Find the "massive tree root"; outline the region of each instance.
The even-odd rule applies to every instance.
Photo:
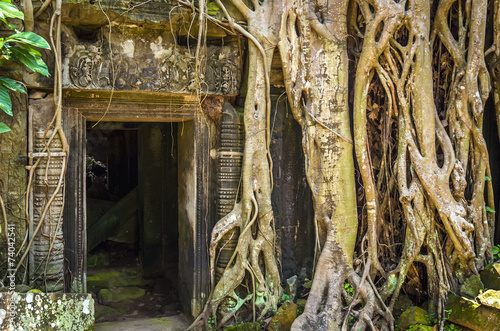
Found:
[[[446,294],[472,273],[477,273],[492,256],[491,250],[494,210],[487,151],[482,134],[482,114],[490,89],[489,77],[484,58],[484,46],[487,0],[355,0],[316,1],[296,0],[284,2],[279,41],[285,85],[294,117],[302,127],[306,174],[313,195],[318,257],[312,286],[304,312],[292,326],[292,330],[362,329],[393,330],[394,322],[391,312],[410,275],[415,275],[424,268],[426,291],[432,302],[431,307],[442,321]],[[250,304],[262,316],[277,304],[280,290],[273,246],[274,237],[270,193],[272,187],[268,160],[269,71],[272,52],[277,42],[277,25],[266,13],[279,18],[280,3],[253,1],[251,9],[241,1],[233,0],[233,4],[247,21],[247,30],[234,22],[220,2],[231,27],[249,38],[249,75],[245,114],[246,137],[241,199],[231,213],[218,222],[212,234],[211,249],[211,279],[215,285],[214,267],[218,247],[224,234],[239,227],[240,235],[236,250],[221,278],[215,286],[201,320],[213,315],[221,316],[220,325],[228,322],[242,306]],[[348,24],[359,46],[355,56],[356,71],[353,96],[354,143],[349,123],[347,35]],[[364,190],[361,200],[365,202],[358,227],[352,151],[353,143]],[[371,131],[377,120],[383,132],[381,142]],[[383,104],[376,104],[372,95],[376,87]],[[355,289],[353,294],[344,290],[346,282]],[[432,60],[437,53],[440,61]],[[373,111],[378,107],[386,112]]]
[[[285,84],[294,116],[302,128],[306,174],[313,196],[317,242],[317,249],[320,253],[316,266],[312,287],[303,314],[293,323],[292,330],[337,330],[351,326],[355,329],[362,329],[373,324],[373,317],[382,310],[366,278],[360,280],[352,266],[357,230],[356,200],[349,112],[347,97],[348,86],[347,25],[346,19],[348,1],[311,2],[299,0],[290,4],[282,20],[280,47]],[[347,283],[356,288],[356,297],[349,296],[343,287]],[[358,309],[347,312],[343,308],[349,305]],[[355,323],[348,318],[351,311],[356,318]]]
[[[245,144],[242,170],[241,199],[235,205],[234,209],[217,223],[212,232],[210,248],[212,291],[204,311],[191,327],[196,329],[209,321],[212,316],[216,316],[216,325],[225,325],[232,321],[243,306],[248,305],[253,313],[253,320],[261,319],[269,312],[276,309],[282,292],[279,272],[276,259],[274,219],[271,203],[272,182],[269,150],[270,138],[269,124],[270,110],[269,80],[272,56],[277,43],[280,7],[275,5],[273,1],[252,1],[252,9],[240,0],[233,0],[232,4],[238,9],[248,24],[245,30],[228,15],[228,26],[249,38],[248,52],[249,72],[244,112]],[[223,235],[239,227],[239,236],[235,251],[220,279],[215,279],[215,267],[218,247]],[[222,9],[227,14],[224,4],[218,2]],[[267,15],[272,12],[277,15]]]
[[[406,234],[401,258],[396,268],[391,269],[380,292],[383,299],[390,299],[389,308],[392,309],[411,267],[415,268],[415,261],[423,264],[427,271],[428,292],[440,317],[443,317],[445,295],[470,274],[478,271],[491,256],[493,216],[493,199],[488,167],[488,156],[482,133],[482,113],[490,88],[489,79],[484,60],[484,38],[487,1],[466,1],[443,0],[438,3],[432,28],[431,23],[431,1],[407,1],[378,0],[374,1],[359,1],[359,11],[365,22],[356,29],[363,39],[363,47],[358,61],[355,84],[354,111],[356,152],[366,192],[368,225],[378,232],[389,225],[380,217],[382,213],[377,198],[379,193],[369,194],[376,186],[368,146],[366,118],[367,94],[374,75],[383,87],[389,116],[398,116],[398,154],[394,169],[397,178],[401,207],[406,225]],[[441,43],[452,60],[453,71],[437,88],[448,87],[441,101],[436,95],[434,82],[437,70],[432,63],[433,45],[441,48]],[[369,256],[381,256],[373,240],[370,247],[377,250]],[[458,39],[450,33],[451,23],[458,32]],[[457,15],[448,15],[452,5]],[[447,247],[442,254],[441,247]]]

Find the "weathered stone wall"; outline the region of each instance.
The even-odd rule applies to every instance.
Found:
[[[300,127],[293,117],[287,104],[288,100],[286,95],[276,93],[271,96],[273,105],[271,117],[272,121],[272,138],[270,148],[271,156],[273,160],[273,174],[274,188],[272,194],[272,200],[275,219],[277,241],[280,247],[279,256],[281,263],[282,278],[285,280],[297,274],[302,279],[306,277],[312,278],[311,272],[313,262],[315,233],[313,222],[312,195],[308,186],[305,174],[304,157],[302,149],[302,136]]]

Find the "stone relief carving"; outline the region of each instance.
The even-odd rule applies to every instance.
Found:
[[[142,59],[115,57],[112,64],[110,58],[97,51],[79,50],[70,55],[68,68],[71,87],[85,89],[111,89],[114,81],[115,89],[122,90],[130,90],[134,89],[158,91],[177,93],[194,93],[196,88],[196,74],[194,57],[188,52],[179,51],[163,58],[150,57]],[[240,71],[237,57],[228,55],[228,51],[234,53],[232,49],[219,47],[208,48],[208,54],[205,67],[200,69],[201,92],[211,94],[233,95],[239,92]]]

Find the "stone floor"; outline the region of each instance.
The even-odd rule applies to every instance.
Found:
[[[88,259],[89,267],[87,277],[87,289],[93,296],[95,300],[95,312],[96,330],[137,330],[141,331],[158,330],[184,330],[190,325],[190,320],[183,314],[177,291],[177,264],[168,267],[171,272],[167,274],[168,278],[144,279],[142,275],[141,265],[135,248],[115,243],[107,244],[93,252]]]
[[[174,316],[154,318],[144,318],[132,320],[127,320],[110,322],[96,323],[95,328],[96,331],[138,331],[136,330],[145,331],[170,331],[185,330],[189,325],[189,320],[185,315],[180,314]]]

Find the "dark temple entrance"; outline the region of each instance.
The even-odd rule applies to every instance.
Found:
[[[95,295],[99,304],[96,309],[97,321],[110,320],[126,317],[150,317],[176,314],[181,310],[178,293],[178,163],[177,123],[91,122],[87,122],[86,173],[88,266],[87,289]]]
[[[146,294],[167,293],[175,305],[168,308],[194,316],[200,313],[208,294],[207,234],[214,221],[215,161],[209,154],[215,145],[214,131],[199,113],[199,102],[196,96],[177,96],[166,93],[145,93],[115,92],[112,104],[108,107],[110,95],[103,92],[67,91],[65,102],[65,126],[71,150],[66,177],[65,221],[63,230],[65,241],[65,279],[67,292],[98,292],[102,287],[102,279],[93,274],[93,268],[129,267],[141,271],[129,277],[141,277],[141,286]],[[162,310],[165,317],[165,305],[156,303],[151,314]],[[123,287],[137,287],[135,282]],[[120,286],[115,283],[113,291]],[[100,123],[92,128],[101,119]]]

